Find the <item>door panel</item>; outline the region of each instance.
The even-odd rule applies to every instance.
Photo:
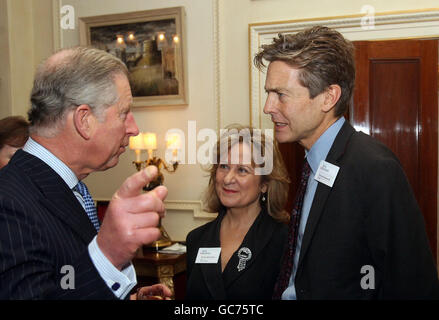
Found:
[[[420,96],[419,84],[420,60],[374,60],[370,62],[370,134],[374,137],[383,142],[398,156],[415,193],[419,193],[419,169],[418,171],[419,159],[418,154],[419,150],[418,137],[417,133],[419,120],[418,116]]]
[[[357,130],[362,130],[386,144],[399,158],[414,192],[423,213],[430,244],[433,253],[436,258],[437,236],[437,111],[438,104],[437,95],[438,46],[436,40],[400,40],[396,41],[363,41],[355,43],[357,73],[353,107],[351,111],[351,122]]]

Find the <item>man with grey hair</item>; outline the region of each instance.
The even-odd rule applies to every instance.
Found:
[[[138,129],[130,109],[132,98],[125,65],[112,55],[96,49],[78,47],[57,52],[41,64],[37,71],[31,96],[32,105],[28,115],[31,123],[30,137],[24,148],[16,153],[8,165],[0,171],[0,299],[124,299],[136,284],[136,276],[131,261],[139,247],[157,239],[161,233],[157,227],[159,216],[164,213],[163,201],[167,194],[167,189],[161,186],[148,193],[141,193],[141,188],[154,178],[157,173],[156,167],[149,167],[128,178],[114,194],[100,226],[93,202],[85,184],[81,181],[91,173],[114,167],[128,144],[129,138],[138,134]],[[161,284],[147,288],[147,293],[170,296],[170,290]]]

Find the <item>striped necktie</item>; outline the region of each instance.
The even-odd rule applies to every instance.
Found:
[[[308,179],[311,171],[309,164],[306,158],[305,158],[302,170],[300,185],[296,195],[295,203],[292,212],[291,219],[289,225],[289,232],[288,245],[284,254],[280,272],[274,289],[273,298],[276,299],[280,299],[284,291],[288,286],[293,267],[293,263],[297,241],[302,208],[304,197],[306,191]]]
[[[85,210],[90,220],[94,226],[97,231],[99,231],[100,226],[95,205],[86,185],[83,182],[79,181],[77,185],[73,189],[78,192],[82,197],[84,201]]]

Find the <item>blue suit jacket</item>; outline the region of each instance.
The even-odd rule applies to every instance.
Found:
[[[114,295],[100,276],[89,256],[88,245],[96,234],[95,230],[82,207],[68,186],[56,172],[39,159],[19,149],[13,157],[8,165],[0,171],[0,299],[116,299]],[[74,267],[74,289],[63,289],[62,283],[63,277],[73,274],[62,269],[65,265]]]

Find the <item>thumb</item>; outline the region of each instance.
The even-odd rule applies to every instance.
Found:
[[[157,186],[157,187],[150,191],[150,193],[152,193],[161,200],[164,201],[165,197],[166,198],[168,191],[166,187],[164,186]]]
[[[127,198],[136,196],[140,194],[142,188],[147,185],[154,180],[157,175],[158,171],[155,166],[148,166],[148,167],[134,174],[127,178],[113,196],[113,198]]]

